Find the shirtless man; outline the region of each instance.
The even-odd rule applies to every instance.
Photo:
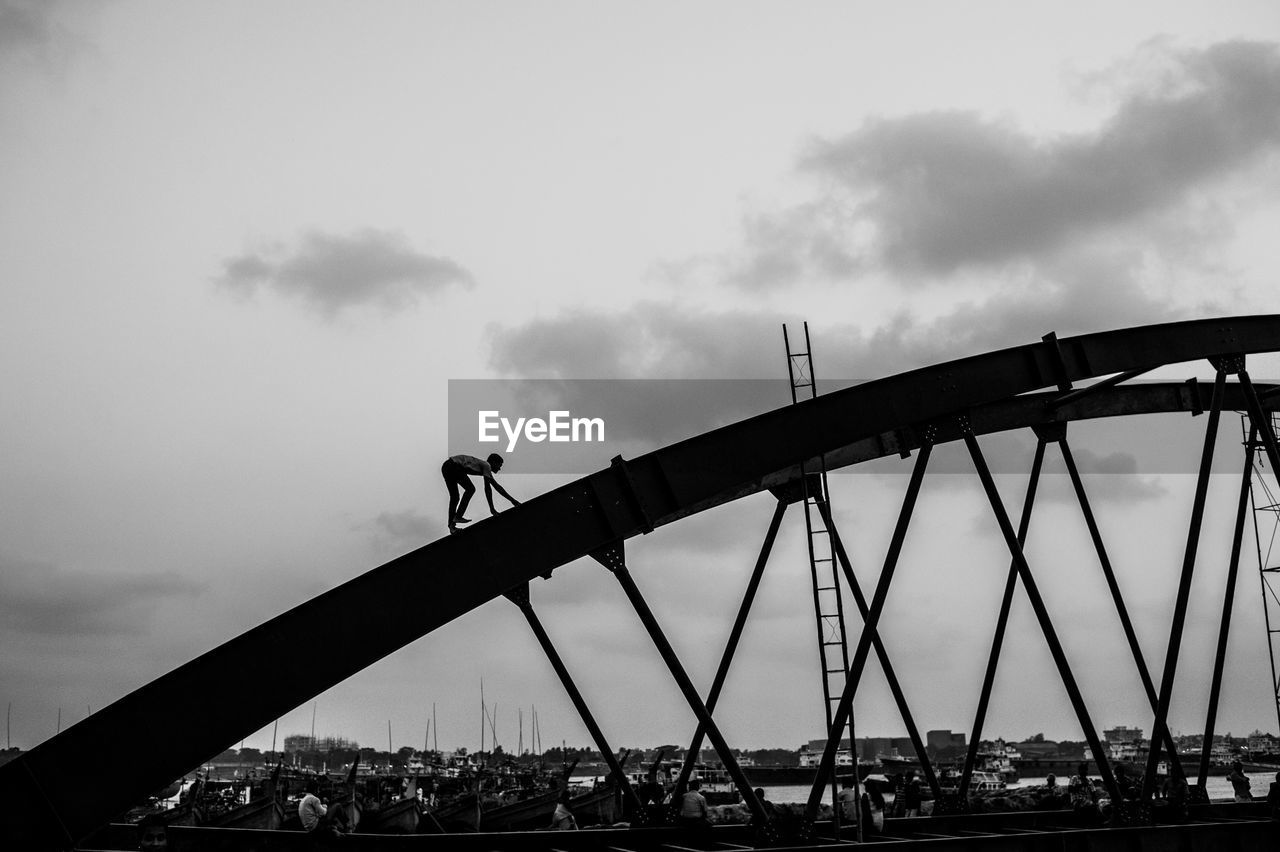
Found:
[[[492,492],[494,488],[513,505],[519,505],[519,501],[514,498],[497,483],[493,476],[503,467],[503,458],[494,452],[484,460],[468,455],[456,455],[449,458],[443,463],[441,471],[450,495],[449,519],[448,526],[451,533],[456,531],[457,524],[470,523],[464,514],[475,489],[470,480],[471,475],[483,476],[486,498],[492,514],[499,513],[494,505]]]

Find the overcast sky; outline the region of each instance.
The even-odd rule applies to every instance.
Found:
[[[866,379],[1038,338],[1205,316],[1277,312],[1275,234],[1280,223],[1280,12],[1272,1],[1103,3],[96,2],[0,0],[0,548],[0,700],[12,704],[12,744],[29,748],[70,723],[247,628],[444,533],[443,457],[488,448],[447,442],[448,380],[487,378],[778,378],[785,375],[780,323],[808,319],[822,376]],[[478,746],[481,677],[505,748],[516,747],[518,709],[537,706],[545,745],[590,741],[515,607],[497,600],[316,697],[316,730],[373,745],[420,745],[434,701],[442,746]],[[1008,559],[972,476],[928,479],[882,625],[920,729],[969,729]],[[694,723],[611,575],[585,561],[534,584],[534,601],[610,740],[620,746],[688,740]],[[801,519],[790,513],[718,716],[733,745],[791,747],[821,735],[822,706]],[[773,507],[760,495],[663,529],[631,546],[633,571],[697,683],[706,689]],[[1028,552],[1098,726],[1152,723],[1078,513],[1057,476],[1033,524]],[[1162,660],[1190,505],[1191,476],[1143,471],[1089,477],[1111,554],[1154,671]],[[1171,725],[1178,731],[1202,728],[1237,480],[1216,475]],[[986,732],[1081,736],[1021,594]],[[1276,730],[1255,560],[1244,562],[1219,731]],[[863,584],[873,587],[906,477],[880,474],[835,477],[833,503]],[[874,664],[856,706],[858,735],[903,734]],[[1076,426],[1072,438],[1090,470],[1123,470],[1137,447],[1115,446],[1105,429]],[[1196,446],[1205,418],[1158,418],[1144,439]],[[522,475],[515,462],[502,475],[515,496],[532,496],[566,477]],[[310,730],[312,702],[281,718],[280,735]],[[1020,503],[1023,477],[999,478],[1009,505]],[[271,747],[271,727],[245,734],[249,745]],[[667,440],[660,419],[631,436]],[[1209,375],[1205,364],[1166,370],[1165,376]],[[1280,377],[1271,360],[1256,360],[1255,377]]]

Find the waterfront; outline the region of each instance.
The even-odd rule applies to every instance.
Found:
[[[806,802],[811,788],[807,785],[778,785],[765,788],[767,799],[778,804],[793,803],[801,803]],[[1209,776],[1206,786],[1211,801],[1231,800],[1233,796],[1231,785],[1225,776]],[[1265,800],[1271,782],[1275,780],[1276,774],[1272,772],[1245,773],[1251,782],[1251,790],[1255,799]],[[1010,790],[1041,786],[1046,782],[1044,777],[1032,777],[1022,779],[1009,785]],[[1058,783],[1065,793],[1067,778],[1058,777]],[[886,791],[886,798],[892,800],[892,791]]]

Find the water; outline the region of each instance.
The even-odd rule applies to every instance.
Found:
[[[803,803],[807,801],[810,790],[809,785],[777,785],[765,788],[765,795],[769,801],[777,803]],[[1211,800],[1233,799],[1232,786],[1225,776],[1210,776],[1207,780],[1206,789]],[[1255,799],[1265,799],[1271,782],[1276,779],[1276,772],[1253,772],[1246,774],[1251,782],[1251,789]],[[1008,785],[1011,790],[1023,787],[1041,786],[1046,782],[1044,777],[1028,777]],[[1064,793],[1067,779],[1059,777],[1058,782]],[[892,800],[892,793],[886,793],[886,799]],[[824,803],[831,797],[828,792],[824,797]],[[1189,781],[1194,784],[1196,779],[1192,776]]]

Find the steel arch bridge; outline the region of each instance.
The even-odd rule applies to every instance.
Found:
[[[876,587],[869,597],[861,592],[836,535],[836,555],[864,619],[831,730],[843,730],[863,668],[874,651],[890,676],[893,670],[877,627],[933,447],[944,442],[964,443],[1010,552],[1011,564],[962,784],[969,780],[1012,595],[1019,583],[1028,596],[1112,802],[1123,801],[1105,752],[1021,548],[1046,447],[1056,443],[1062,452],[1153,712],[1152,744],[1140,805],[1150,799],[1160,752],[1171,747],[1167,722],[1221,411],[1246,411],[1251,425],[1228,582],[1235,584],[1253,454],[1261,451],[1280,472],[1280,453],[1268,413],[1280,404],[1276,389],[1254,386],[1245,367],[1248,355],[1280,352],[1280,314],[1169,323],[1032,343],[913,370],[786,406],[624,461],[543,494],[484,522],[484,535],[467,532],[434,541],[293,608],[151,682],[0,768],[0,834],[9,849],[72,847],[151,791],[381,658],[500,595],[517,603],[542,643],[602,754],[612,761],[612,752],[533,612],[527,593],[529,581],[587,555],[614,573],[698,720],[697,744],[707,736],[760,824],[769,822],[711,714],[784,510],[800,498],[806,477],[884,456],[914,457],[909,484]],[[1142,658],[1066,437],[1069,421],[1168,412],[1207,413],[1205,439],[1163,671],[1155,678]],[[705,700],[689,678],[628,571],[624,541],[697,513],[767,489],[778,503],[714,683]],[[1034,429],[1038,445],[1019,531],[1004,509],[981,448],[981,436],[1017,429]],[[1215,368],[1214,383],[1128,383],[1158,367],[1205,360]],[[86,796],[65,782],[70,772],[86,763],[116,767],[111,783]],[[812,822],[841,737],[830,735],[808,804]],[[1208,728],[1212,730],[1230,615],[1229,593],[1221,625]],[[307,637],[314,654],[294,656],[299,637]],[[914,730],[904,698],[894,690],[905,721]],[[925,775],[936,790],[937,781],[925,757]],[[1126,819],[1141,822],[1147,814],[1139,808]],[[829,508],[822,504],[824,519],[834,530]]]

